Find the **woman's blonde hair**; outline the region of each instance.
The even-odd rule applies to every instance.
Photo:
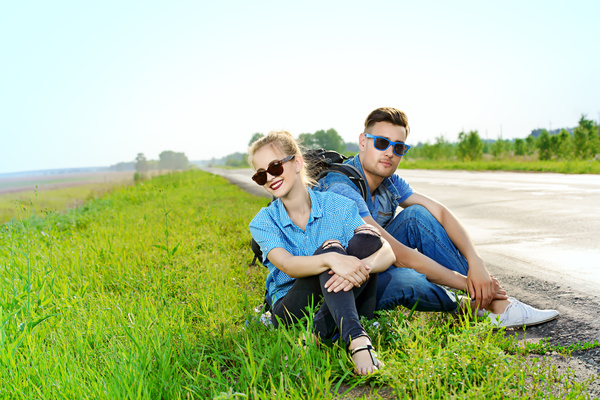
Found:
[[[271,145],[283,153],[284,157],[292,155],[303,158],[304,162],[301,170],[300,171],[301,178],[305,185],[313,186],[316,182],[307,175],[307,164],[302,155],[302,150],[299,144],[288,131],[271,131],[266,135],[258,139],[251,144],[248,150],[248,164],[253,167],[253,157],[256,152],[264,146]]]

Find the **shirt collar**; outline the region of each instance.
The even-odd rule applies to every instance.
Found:
[[[382,182],[376,190],[376,192],[381,190],[382,186],[389,190],[397,200],[400,196],[398,191],[394,186],[391,181],[389,177],[388,178],[384,178]],[[353,157],[352,161],[354,165],[361,173],[364,178],[365,174],[359,158],[359,154],[355,154],[357,155]],[[368,183],[365,178],[366,187],[370,194],[370,189]]]
[[[311,223],[314,219],[323,217],[323,210],[319,198],[311,188],[308,188],[309,195],[311,203],[311,209],[309,219],[307,225]],[[286,227],[293,224],[281,200],[277,198],[277,200],[274,204],[276,205],[279,216],[282,226]]]

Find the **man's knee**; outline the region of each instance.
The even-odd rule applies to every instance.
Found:
[[[430,231],[436,231],[441,226],[437,220],[429,211],[426,207],[419,205],[411,205],[400,212],[389,225],[385,230],[402,243],[406,244],[406,235],[410,232],[419,232],[423,229]]]
[[[403,218],[408,220],[425,221],[431,219],[431,218],[435,219],[428,209],[421,205],[416,204],[408,207],[403,210],[398,216],[402,216]]]

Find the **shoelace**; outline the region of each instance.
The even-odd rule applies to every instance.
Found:
[[[513,299],[506,309],[502,315],[504,316],[502,323],[508,319],[509,314],[515,313],[520,314],[520,321],[517,321],[524,324],[529,317],[530,311],[529,307],[526,307],[524,304],[517,300]],[[510,311],[515,310],[512,312]]]

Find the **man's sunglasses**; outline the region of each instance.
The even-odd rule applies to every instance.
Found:
[[[279,176],[284,172],[283,164],[288,161],[292,160],[296,155],[291,155],[281,160],[272,161],[268,166],[266,170],[259,171],[254,174],[252,178],[258,185],[263,186],[267,181],[267,172],[274,177]]]
[[[391,145],[393,146],[393,150],[394,154],[398,156],[402,156],[406,154],[406,152],[410,149],[410,145],[408,145],[402,142],[392,142],[388,139],[383,137],[376,136],[368,133],[364,133],[365,137],[374,139],[374,146],[377,150],[384,151]]]

